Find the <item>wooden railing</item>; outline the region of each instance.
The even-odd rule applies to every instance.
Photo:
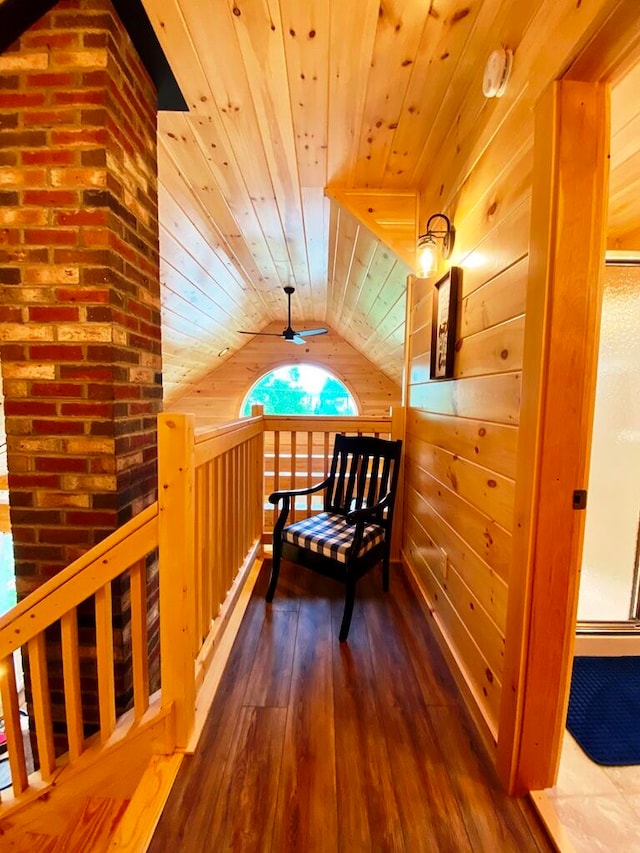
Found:
[[[198,691],[204,688],[217,643],[241,587],[260,551],[262,527],[262,421],[254,418],[194,436],[191,419],[182,415],[159,416],[159,499],[0,618],[0,696],[9,756],[13,795],[3,792],[0,815],[47,790],[89,754],[96,761],[100,751],[121,745],[131,734],[154,726],[155,748],[167,753],[186,748],[196,725],[195,712]],[[133,700],[131,709],[116,717],[111,583],[126,576],[130,587]],[[85,738],[80,677],[78,614],[78,608],[94,608],[99,732]],[[147,634],[146,566],[159,561],[161,690],[149,697]],[[63,685],[54,684],[58,696],[63,695],[68,753],[56,758],[49,672],[51,647],[58,635]],[[34,763],[28,734],[22,730],[18,678],[21,651],[28,658],[31,688],[30,710],[35,728]]]
[[[265,499],[273,489],[310,485],[326,476],[335,433],[400,436],[399,418],[328,418],[256,416],[195,434],[190,416],[165,414],[158,418],[158,500],[0,618],[0,690],[14,796],[2,795],[0,815],[58,784],[90,752],[93,760],[146,728],[153,727],[153,749],[167,753],[189,750],[202,722],[225,657],[217,652],[229,644],[259,567],[262,543],[272,528],[272,515],[265,516]],[[111,583],[126,575],[130,584],[133,697],[131,710],[116,717]],[[87,738],[84,734],[78,646],[78,607],[95,607],[99,732]],[[146,569],[157,560],[159,568],[161,689],[150,697],[147,649]],[[56,758],[49,675],[51,632],[59,632],[68,754]],[[21,730],[16,661],[22,649],[29,661],[37,772],[30,772],[28,739]],[[305,498],[296,509],[314,511],[320,507]]]

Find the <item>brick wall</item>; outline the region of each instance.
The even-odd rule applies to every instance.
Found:
[[[11,513],[20,599],[156,498],[156,418],[162,399],[161,374],[156,142],[156,91],[109,0],[62,0],[0,57],[0,352],[4,385]],[[115,612],[126,645],[127,600],[126,583],[115,591]],[[118,651],[122,665],[120,693],[127,692],[127,648]],[[157,608],[155,585],[151,583],[151,610]]]

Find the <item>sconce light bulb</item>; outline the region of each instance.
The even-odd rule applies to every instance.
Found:
[[[419,271],[422,277],[427,277],[433,274],[437,271],[438,261],[438,250],[436,242],[431,235],[425,235],[419,239],[417,250],[417,263]]]

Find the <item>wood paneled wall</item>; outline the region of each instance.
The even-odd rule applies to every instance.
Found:
[[[512,560],[513,511],[516,480],[526,296],[528,279],[533,155],[533,107],[548,84],[562,74],[588,30],[598,26],[605,4],[594,4],[588,9],[544,2],[536,9],[518,4],[512,15],[495,21],[490,33],[476,26],[472,39],[488,39],[479,56],[501,43],[512,47],[517,57],[506,96],[489,102],[481,94],[482,62],[475,66],[460,64],[454,83],[467,86],[469,95],[457,115],[442,109],[426,145],[439,169],[424,179],[421,198],[421,221],[440,209],[448,214],[456,226],[456,248],[450,262],[463,268],[458,308],[454,379],[428,382],[434,280],[415,280],[410,289],[408,318],[407,458],[404,554],[431,608],[442,638],[469,689],[487,734],[497,742],[503,693],[505,638],[510,585],[524,582]],[[564,36],[562,50],[549,51],[547,33]]]
[[[432,300],[435,280],[416,279],[410,290],[409,375],[407,433],[407,502],[404,550],[428,597],[436,618],[461,667],[493,737],[497,738],[502,685],[513,515],[528,258],[527,253],[530,202],[531,146],[524,146],[503,173],[493,176],[493,195],[504,199],[503,204],[467,204],[476,211],[463,224],[465,239],[474,232],[477,243],[463,265],[461,293],[458,308],[454,380],[429,381]],[[486,185],[469,188],[487,198]]]
[[[197,426],[218,422],[226,422],[237,418],[244,398],[251,386],[261,377],[276,367],[290,364],[307,363],[324,367],[345,383],[353,395],[360,409],[360,414],[370,416],[388,415],[390,407],[400,405],[401,387],[378,369],[334,330],[330,328],[328,334],[310,339],[306,345],[299,346],[277,338],[256,336],[198,383],[190,386],[185,394],[172,401],[168,407],[171,411],[195,414]],[[277,322],[268,326],[265,331],[282,332],[282,324]],[[309,321],[306,325],[310,327],[320,326],[321,322]]]

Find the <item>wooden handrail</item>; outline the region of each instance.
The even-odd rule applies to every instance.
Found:
[[[372,418],[359,416],[298,416],[264,415],[264,431],[321,432],[347,432],[360,431],[364,433],[385,432],[391,427],[391,416],[379,417]]]
[[[4,658],[21,646],[116,577],[138,559],[144,556],[156,546],[158,506],[156,501],[62,571],[49,580],[0,618],[0,658]]]

